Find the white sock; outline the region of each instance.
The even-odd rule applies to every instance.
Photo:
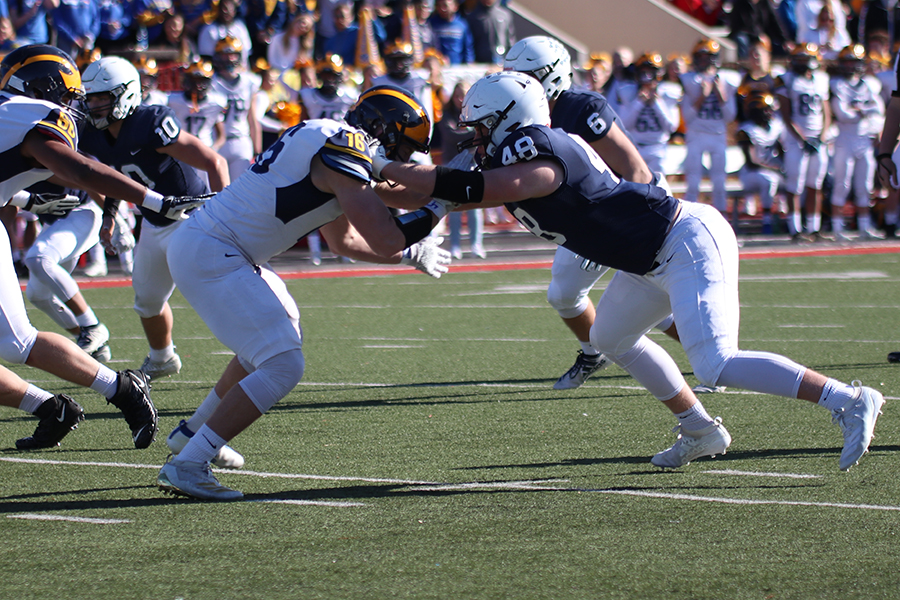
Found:
[[[89,306],[84,313],[80,315],[75,315],[76,320],[77,324],[81,327],[88,327],[99,324],[99,321],[95,314]]]
[[[214,387],[208,395],[187,422],[187,425],[190,430],[196,432],[203,426],[213,413],[221,402],[221,398],[217,394]]]
[[[835,234],[839,234],[843,233],[844,229],[844,223],[842,217],[833,217],[832,220],[832,229]]]
[[[858,215],[858,228],[860,232],[866,231],[870,229],[871,225],[871,220],[870,215],[866,214],[867,215]]]
[[[792,235],[798,233],[802,232],[802,228],[801,213],[795,212],[790,214],[789,226]]]
[[[95,391],[102,394],[105,398],[110,399],[116,394],[118,387],[118,376],[116,372],[101,364],[93,382],[91,383],[90,388]]]
[[[714,421],[706,411],[700,401],[697,401],[691,408],[684,412],[676,415],[684,432],[695,432],[700,431],[714,425]]]
[[[190,440],[183,450],[178,454],[177,459],[181,461],[205,463],[211,461],[218,453],[221,448],[226,445],[227,441],[222,438],[210,429],[207,425],[203,425]]]
[[[26,412],[33,414],[44,402],[53,397],[53,394],[29,384],[19,406],[20,409]]]
[[[159,363],[163,363],[169,360],[175,356],[175,348],[174,344],[171,344],[162,349],[155,349],[151,347],[149,351],[149,356],[151,361]]]
[[[856,396],[856,390],[852,386],[834,379],[828,378],[824,386],[822,394],[818,402],[818,404],[832,411],[842,408]]]
[[[585,355],[591,356],[595,356],[599,354],[599,351],[594,348],[589,342],[579,342],[581,346],[582,350]]]

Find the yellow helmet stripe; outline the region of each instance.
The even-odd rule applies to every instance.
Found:
[[[395,90],[382,88],[380,89],[371,90],[365,93],[359,98],[358,103],[373,95],[386,95],[394,97],[404,101],[410,108],[416,108],[416,112],[427,120],[428,119],[427,115],[422,107],[419,107],[410,100],[409,96],[401,92]]]
[[[12,77],[19,69],[39,61],[49,61],[58,63],[67,67],[73,73],[67,73],[63,70],[59,71],[67,88],[81,89],[81,79],[80,74],[77,69],[73,69],[71,62],[63,57],[50,54],[40,54],[28,58],[21,63],[10,68],[0,83],[0,89],[4,88]]]

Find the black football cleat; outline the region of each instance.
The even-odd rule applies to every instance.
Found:
[[[141,449],[146,448],[154,441],[158,431],[158,414],[150,396],[150,381],[142,371],[131,369],[118,372],[117,393],[107,401],[117,407],[122,413],[132,432],[135,448]]]
[[[41,420],[32,436],[22,438],[16,441],[16,448],[20,450],[29,450],[54,447],[58,446],[60,441],[72,430],[76,429],[79,422],[84,419],[84,413],[82,407],[69,396],[61,394],[52,397],[41,404],[34,414]]]

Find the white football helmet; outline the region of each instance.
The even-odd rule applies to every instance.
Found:
[[[521,40],[512,46],[505,56],[504,61],[504,71],[516,71],[528,74],[536,78],[542,85],[546,93],[548,100],[555,100],[564,91],[571,87],[573,76],[571,64],[571,58],[565,47],[556,39],[544,36],[531,36]]]
[[[111,123],[125,119],[140,105],[142,98],[140,76],[133,64],[121,57],[107,56],[92,63],[86,68],[82,76],[82,80],[89,103],[89,120],[97,129],[106,129]],[[109,94],[109,104],[104,105],[90,104],[90,97],[94,94],[104,94]],[[109,108],[107,115],[95,116],[97,112]]]
[[[493,156],[496,149],[506,137],[521,127],[536,124],[550,126],[550,113],[547,98],[541,85],[532,77],[523,73],[511,71],[504,71],[487,76],[479,80],[470,88],[463,101],[459,125],[471,127],[482,125],[489,130],[489,140],[477,140],[483,145],[488,156]]]

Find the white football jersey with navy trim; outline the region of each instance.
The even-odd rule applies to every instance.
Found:
[[[319,155],[326,167],[364,183],[371,182],[371,153],[362,132],[345,124],[330,120],[309,120],[286,130],[277,141],[258,157],[254,165],[206,204],[191,217],[210,234],[240,249],[253,264],[261,265],[290,248],[302,237],[342,215],[342,209],[333,194],[321,191],[313,185],[310,171],[312,160]]]
[[[186,98],[183,93],[173,93],[168,96],[168,107],[172,109],[181,124],[182,130],[197,136],[206,146],[211,146],[215,140],[215,125],[219,122],[224,120],[227,104],[227,100],[220,94],[210,91],[203,100],[196,103]]]
[[[813,71],[811,78],[799,76],[791,72],[784,73],[776,82],[776,93],[788,99],[791,107],[791,120],[805,137],[822,135],[824,124],[824,103],[829,99],[830,91],[830,78],[824,71]]]
[[[251,101],[260,86],[260,79],[255,74],[243,73],[233,81],[228,81],[216,75],[211,80],[211,90],[225,97],[227,102],[224,121],[226,138],[231,139],[243,137],[250,138],[250,131],[248,116]]]
[[[21,154],[19,146],[30,131],[36,130],[75,149],[78,144],[78,134],[76,125],[69,112],[52,103],[21,96],[0,93],[0,202],[5,204],[16,193],[38,182],[46,180],[52,176],[52,172],[47,169],[34,168]]]

